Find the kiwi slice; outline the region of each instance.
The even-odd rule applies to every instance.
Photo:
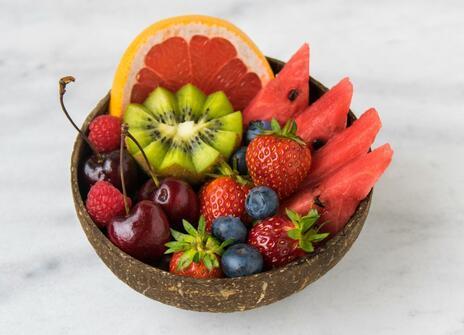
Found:
[[[199,182],[210,172],[219,160],[228,158],[240,144],[242,136],[242,113],[234,110],[226,95],[221,91],[215,92],[207,96],[200,90],[192,84],[187,84],[174,93],[162,87],[157,87],[147,98],[143,104],[129,104],[124,115],[124,122],[128,125],[130,133],[135,137],[143,149],[153,169],[160,175],[181,178],[191,182]],[[127,138],[126,142],[128,150],[144,169],[148,169],[140,151],[133,141]]]

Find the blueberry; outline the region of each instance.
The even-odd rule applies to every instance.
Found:
[[[232,167],[237,168],[238,172],[242,175],[247,175],[248,173],[245,156],[246,156],[246,147],[241,147],[232,155],[231,159],[231,163]]]
[[[254,219],[258,220],[266,218],[272,216],[276,213],[279,206],[279,200],[277,195],[275,191],[268,187],[264,186],[259,186],[250,190],[250,191],[246,198],[245,205],[246,210],[249,215]]]
[[[260,134],[265,130],[271,130],[271,122],[267,120],[257,120],[249,123],[248,129],[246,133],[246,142],[247,144],[251,142],[254,138]]]
[[[259,251],[255,248],[249,245],[242,243],[231,246],[227,249],[222,256],[221,261],[222,269],[227,277],[237,277],[250,275],[261,272],[263,268],[263,258]]]
[[[242,223],[240,219],[232,216],[222,216],[215,219],[212,226],[212,232],[215,237],[221,241],[232,239],[236,242],[233,243],[242,243],[246,241],[247,237],[247,230],[246,226]]]

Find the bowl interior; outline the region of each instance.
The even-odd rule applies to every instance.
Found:
[[[124,282],[144,295],[167,304],[190,310],[220,312],[229,312],[250,309],[274,302],[302,289],[322,276],[340,260],[353,244],[360,232],[366,219],[371,201],[372,192],[361,202],[353,216],[344,228],[313,253],[307,255],[283,267],[246,277],[201,280],[174,275],[161,269],[141,262],[123,252],[111,243],[102,230],[95,225],[89,216],[84,206],[85,191],[78,179],[78,168],[84,159],[91,153],[84,141],[77,137],[74,147],[71,164],[71,180],[75,206],[80,222],[89,241],[105,264]],[[89,115],[83,126],[83,130],[87,131],[88,125],[95,116],[107,113],[109,102],[109,94],[106,95]],[[310,102],[314,102],[327,91],[326,87],[312,77],[309,82],[310,88]],[[278,73],[285,63],[268,57],[268,59],[274,72]],[[356,118],[350,110],[347,121],[349,126]]]

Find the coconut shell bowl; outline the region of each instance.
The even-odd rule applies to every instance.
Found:
[[[283,267],[246,277],[209,279],[197,279],[175,275],[156,267],[144,263],[126,254],[114,245],[110,241],[91,219],[85,208],[85,195],[79,181],[78,167],[89,152],[89,148],[79,135],[75,141],[71,163],[71,181],[74,203],[80,223],[90,243],[106,266],[121,280],[135,290],[147,297],[169,305],[188,310],[210,312],[232,312],[249,310],[276,302],[301,290],[324,275],[342,259],[358,237],[367,217],[372,197],[372,191],[359,205],[354,214],[344,228],[315,251]],[[88,116],[82,129],[86,133],[90,121],[98,115],[107,113],[110,98],[109,94],[102,99]],[[310,101],[314,102],[328,89],[312,77],[309,81],[310,91]],[[268,58],[274,72],[278,73],[285,64],[280,61]],[[349,111],[348,124],[357,118]]]

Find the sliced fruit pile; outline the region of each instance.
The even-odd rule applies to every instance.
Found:
[[[118,248],[139,260],[178,275],[200,278],[235,277],[251,275],[285,265],[319,248],[324,241],[340,232],[391,162],[392,151],[388,143],[370,152],[370,148],[382,125],[375,109],[370,109],[351,125],[346,126],[353,90],[352,84],[347,77],[314,102],[309,102],[309,47],[306,43],[294,54],[275,78],[265,58],[248,37],[230,23],[214,18],[199,16],[189,16],[169,19],[152,25],[139,35],[126,51],[117,70],[111,93],[110,114],[96,117],[90,124],[87,136],[78,129],[69,117],[63,102],[66,84],[75,79],[67,77],[60,81],[60,102],[65,113],[92,150],[92,155],[85,159],[79,169],[79,181],[89,215]]]

